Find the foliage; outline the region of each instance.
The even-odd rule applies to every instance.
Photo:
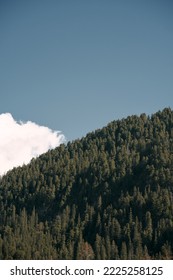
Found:
[[[144,114],[112,122],[102,129],[88,134],[84,138],[68,143],[48,152],[33,160],[26,166],[15,168],[0,179],[0,259],[172,259],[173,255],[173,112],[169,107],[149,117]]]

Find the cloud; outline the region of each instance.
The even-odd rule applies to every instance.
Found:
[[[65,142],[65,138],[63,134],[58,131],[53,131],[47,127],[39,125],[33,122],[29,121],[25,123],[21,121],[19,122],[15,121],[10,113],[6,113],[4,114],[0,114],[0,175],[4,175],[6,172],[14,167],[21,166],[30,162],[31,159],[36,157],[49,150],[54,148],[58,146],[62,143]]]

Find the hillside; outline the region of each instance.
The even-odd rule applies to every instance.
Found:
[[[1,178],[0,183],[0,259],[173,259],[173,112],[169,107],[150,116],[143,114],[139,116],[130,116],[125,119],[114,121],[103,128],[88,134],[83,138],[58,147],[33,160],[28,165],[14,169]]]

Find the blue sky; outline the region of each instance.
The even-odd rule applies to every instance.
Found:
[[[79,0],[10,0],[0,0],[0,114],[10,112],[16,120],[26,121],[30,120],[55,130],[61,130],[68,140],[74,140],[83,136],[88,132],[104,126],[110,121],[134,114],[146,113],[150,114],[167,107],[173,108],[173,1],[169,0]]]

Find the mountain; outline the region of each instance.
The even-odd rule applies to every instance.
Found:
[[[173,112],[170,108],[166,108],[150,116],[143,114],[130,116],[124,119],[111,122],[105,127],[88,134],[84,138],[61,145],[57,148],[48,152],[33,160],[26,166],[15,168],[0,179],[0,259],[173,259]]]

